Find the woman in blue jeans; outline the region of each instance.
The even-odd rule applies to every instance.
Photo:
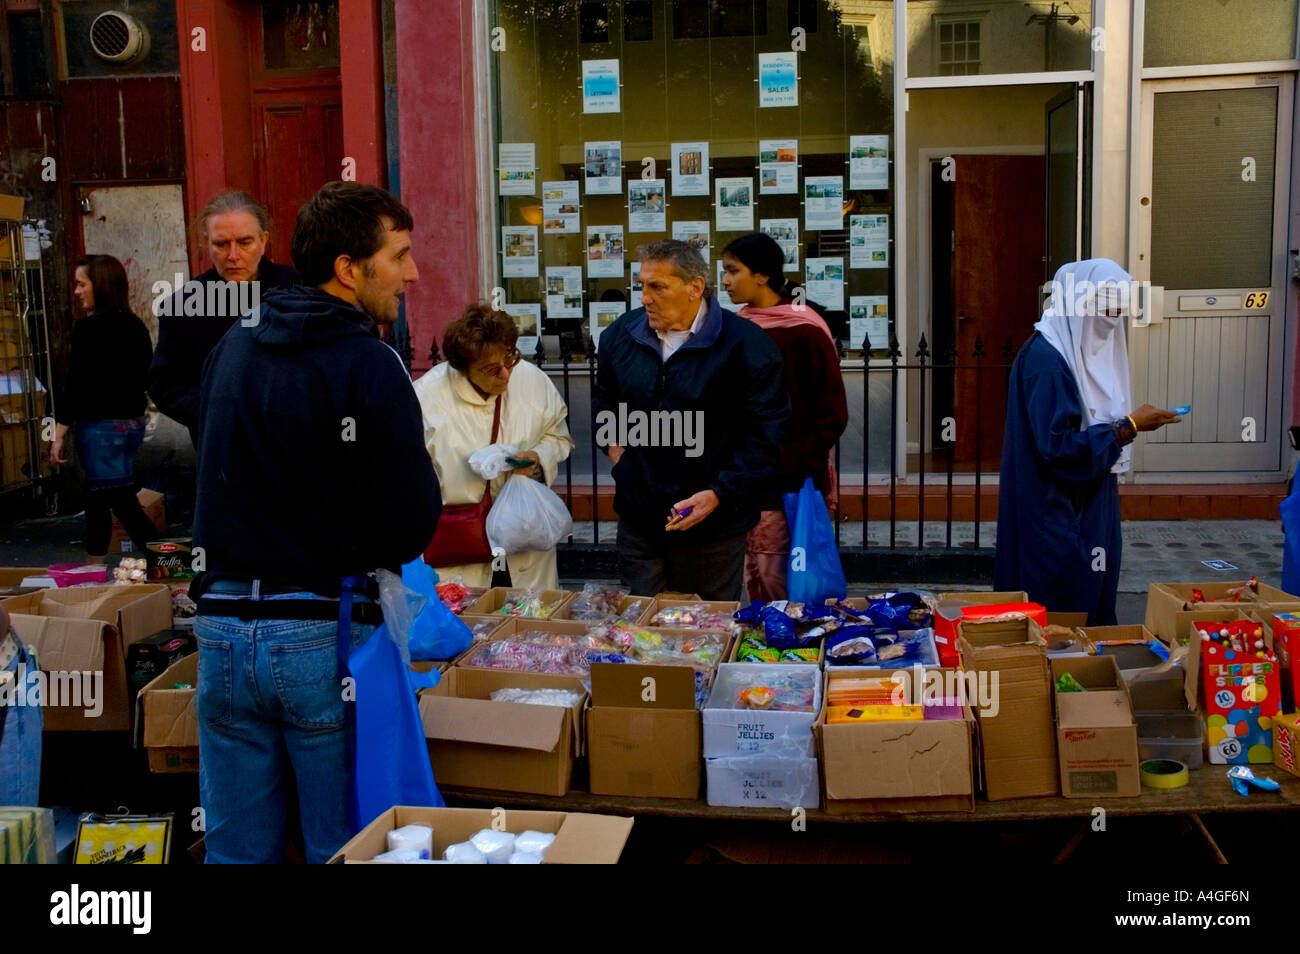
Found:
[[[138,552],[159,535],[137,500],[133,470],[134,460],[145,435],[146,379],[152,356],[152,342],[144,323],[129,309],[127,276],[121,262],[109,255],[91,255],[80,258],[75,267],[73,293],[84,316],[75,322],[71,336],[68,379],[57,407],[56,437],[49,450],[52,467],[65,463],[64,451],[67,429],[75,427],[78,452],[86,477],[85,545],[90,563],[103,563],[111,535],[111,513],[117,514]]]

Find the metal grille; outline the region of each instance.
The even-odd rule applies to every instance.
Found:
[[[126,20],[117,12],[107,12],[96,18],[91,27],[91,44],[96,53],[102,57],[110,59],[120,57],[126,52],[130,39],[130,32]]]

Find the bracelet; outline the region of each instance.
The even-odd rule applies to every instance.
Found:
[[[1133,430],[1135,435],[1138,433],[1138,428],[1134,420],[1130,415],[1125,415],[1126,419],[1129,423]]]

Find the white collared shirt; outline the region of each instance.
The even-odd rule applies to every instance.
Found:
[[[707,297],[701,301],[696,317],[688,330],[673,330],[657,332],[661,345],[662,360],[666,362],[669,357],[700,330],[707,310]]]

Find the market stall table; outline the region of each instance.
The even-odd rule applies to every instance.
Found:
[[[974,812],[943,812],[831,814],[821,809],[806,810],[807,822],[852,823],[1014,822],[1059,819],[1079,819],[1083,824],[1079,832],[1063,847],[1056,860],[1066,860],[1083,837],[1093,819],[1093,809],[1099,806],[1112,816],[1184,816],[1199,831],[1221,864],[1227,860],[1200,818],[1204,814],[1300,810],[1300,779],[1268,765],[1252,766],[1257,775],[1274,778],[1282,786],[1277,793],[1254,791],[1247,798],[1234,793],[1226,776],[1227,766],[1208,764],[1190,773],[1188,786],[1160,791],[1144,787],[1140,796],[1123,798],[1029,798],[990,802],[977,798]],[[468,788],[442,788],[449,805],[473,805],[727,821],[791,821],[791,810],[713,807],[700,800],[603,796],[574,790],[562,798]]]

